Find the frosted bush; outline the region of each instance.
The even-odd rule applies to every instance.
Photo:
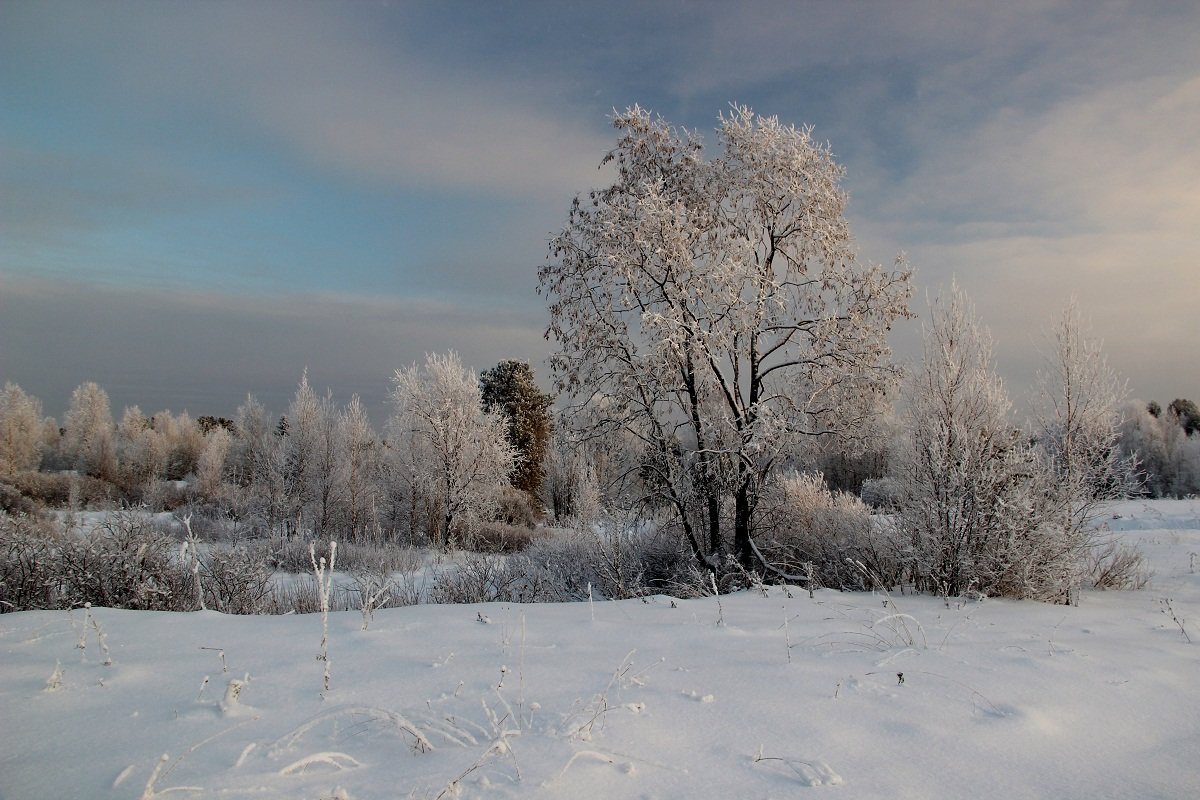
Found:
[[[138,511],[111,512],[90,532],[65,534],[49,523],[0,513],[0,610],[7,611],[74,607],[85,604],[120,608],[189,611],[199,608],[196,582],[198,576],[207,607],[229,613],[258,613],[268,607],[271,574],[263,550],[243,545],[209,547],[201,556],[197,573],[193,573],[189,557],[181,557],[179,545],[172,537],[152,524],[150,517]]]
[[[262,553],[251,548],[239,545],[211,549],[201,560],[200,576],[205,598],[205,604],[210,609],[232,614],[251,614],[260,612],[271,588],[271,572]]]
[[[840,589],[861,590],[895,585],[902,578],[902,567],[893,530],[885,520],[874,517],[861,499],[846,492],[830,492],[820,472],[792,473],[780,477],[766,498],[769,510],[765,516],[766,524],[755,540],[766,561],[778,571],[793,576],[807,576],[807,564],[811,564],[816,584]]]
[[[704,593],[701,576],[690,551],[680,537],[672,530],[651,525],[638,528],[615,527],[600,531],[566,530],[534,543],[529,549],[506,562],[506,600],[525,602],[560,602],[586,600],[590,588],[595,597],[619,599],[662,593],[680,596],[698,596]]]
[[[0,511],[0,613],[11,611],[58,608],[59,578],[54,568],[57,550],[62,547],[62,537],[53,526],[26,515],[11,515]]]
[[[1088,582],[1093,588],[1105,590],[1120,589],[1142,589],[1148,584],[1150,575],[1143,556],[1137,549],[1113,540],[1092,545],[1088,554],[1087,567]]]
[[[468,549],[485,553],[512,553],[519,552],[527,548],[539,534],[534,529],[520,525],[513,525],[502,522],[479,522],[465,539],[464,546]]]
[[[263,612],[276,615],[318,613],[321,606],[320,594],[315,577],[310,574],[282,583],[272,583],[270,593],[263,603]],[[336,610],[348,610],[342,608]]]
[[[439,575],[430,592],[430,602],[452,604],[481,603],[499,601],[511,601],[521,599],[513,595],[513,584],[521,577],[513,570],[509,569],[504,558],[496,555],[471,553],[463,556],[456,565]]]
[[[400,545],[384,546],[338,542],[337,549],[338,564],[345,571],[381,568],[393,572],[418,570],[421,565],[421,554],[414,548]],[[269,556],[269,564],[274,570],[297,574],[305,574],[311,571],[309,542],[294,538],[272,551]],[[330,541],[324,540],[315,543],[317,558],[330,558]]]
[[[902,490],[899,481],[892,477],[882,477],[884,478],[867,479],[863,481],[860,497],[863,502],[868,506],[875,509],[891,510],[899,507]]]
[[[87,602],[97,606],[138,609],[191,610],[195,604],[191,573],[175,557],[177,547],[172,539],[154,527],[147,515],[133,511],[110,512],[89,535],[67,539],[59,553],[59,570],[63,586],[63,601],[69,605],[80,605]]]

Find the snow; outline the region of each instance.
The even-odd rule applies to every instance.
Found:
[[[453,797],[782,798],[817,792],[840,798],[1195,797],[1200,791],[1200,644],[1188,644],[1171,611],[1195,641],[1200,634],[1200,500],[1120,503],[1105,522],[1120,538],[1140,546],[1155,571],[1148,589],[1135,592],[1087,592],[1078,607],[992,600],[970,601],[923,596],[790,591],[778,587],[715,598],[541,605],[422,606],[378,611],[365,632],[358,612],[335,613],[329,621],[332,688],[323,699],[320,616],[242,617],[97,609],[0,615],[0,798],[187,796],[337,798]]]

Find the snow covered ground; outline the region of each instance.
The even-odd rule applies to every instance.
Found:
[[[378,612],[365,632],[358,612],[334,614],[330,621],[331,691],[323,699],[320,616],[256,617],[99,610],[30,613],[0,615],[0,799],[53,798],[223,797],[238,798],[403,798],[468,797],[771,798],[819,796],[850,798],[1194,798],[1200,794],[1200,501],[1121,503],[1108,525],[1142,548],[1155,574],[1142,592],[1087,592],[1078,608],[996,600],[944,602],[935,597],[771,590],[715,598],[556,605],[419,606]]]

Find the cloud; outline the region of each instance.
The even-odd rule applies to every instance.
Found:
[[[360,183],[531,197],[573,194],[594,182],[597,164],[609,145],[600,119],[576,120],[552,99],[563,96],[551,70],[523,89],[481,70],[453,69],[418,56],[411,38],[417,35],[404,8],[378,9],[365,5],[279,3],[75,5],[58,15],[22,13],[16,16],[30,41],[73,56],[59,65],[13,36],[23,67],[90,80],[113,103],[110,111],[140,135],[258,137],[266,148],[287,150],[316,167]]]
[[[341,170],[355,178],[429,188],[452,188],[528,197],[575,193],[595,180],[598,162],[608,146],[608,138],[597,133],[598,119],[585,127],[557,114],[528,92],[514,92],[512,85],[478,72],[454,73],[405,54],[401,40],[389,50],[363,37],[361,29],[339,14],[244,16],[240,11],[237,24],[224,28],[219,20],[208,30],[229,57],[230,68],[222,71],[223,91],[234,97],[261,126],[319,164]]]
[[[910,176],[894,186],[890,199],[875,202],[864,227],[875,246],[907,247],[925,287],[944,287],[953,274],[976,301],[981,315],[996,333],[998,360],[1019,387],[1033,376],[1036,337],[1073,295],[1095,320],[1095,334],[1104,339],[1111,361],[1143,397],[1193,396],[1199,391],[1200,359],[1194,355],[1195,309],[1200,306],[1200,189],[1200,72],[1191,74],[1140,77],[1090,89],[1040,108],[999,108],[961,138],[930,149]]]

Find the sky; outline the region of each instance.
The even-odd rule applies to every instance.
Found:
[[[1027,398],[1046,329],[1074,296],[1134,398],[1200,397],[1200,4],[1184,2],[691,2],[145,2],[0,1],[0,376],[42,399],[46,414],[61,415],[75,386],[91,379],[107,389],[116,417],[125,406],[231,416],[249,391],[276,414],[284,409],[306,367],[311,384],[345,403],[356,392],[380,420],[394,370],[451,348],[479,370],[508,358],[528,360],[547,384],[546,301],[535,292],[549,237],[564,224],[572,197],[606,183],[598,164],[614,142],[609,115],[636,102],[713,140],[717,116],[733,101],[814,131],[847,170],[848,215],[862,259],[886,264],[903,251],[916,271],[914,311],[956,279],[994,335],[997,366],[1018,406]],[[920,319],[896,333],[897,357],[917,357]]]

